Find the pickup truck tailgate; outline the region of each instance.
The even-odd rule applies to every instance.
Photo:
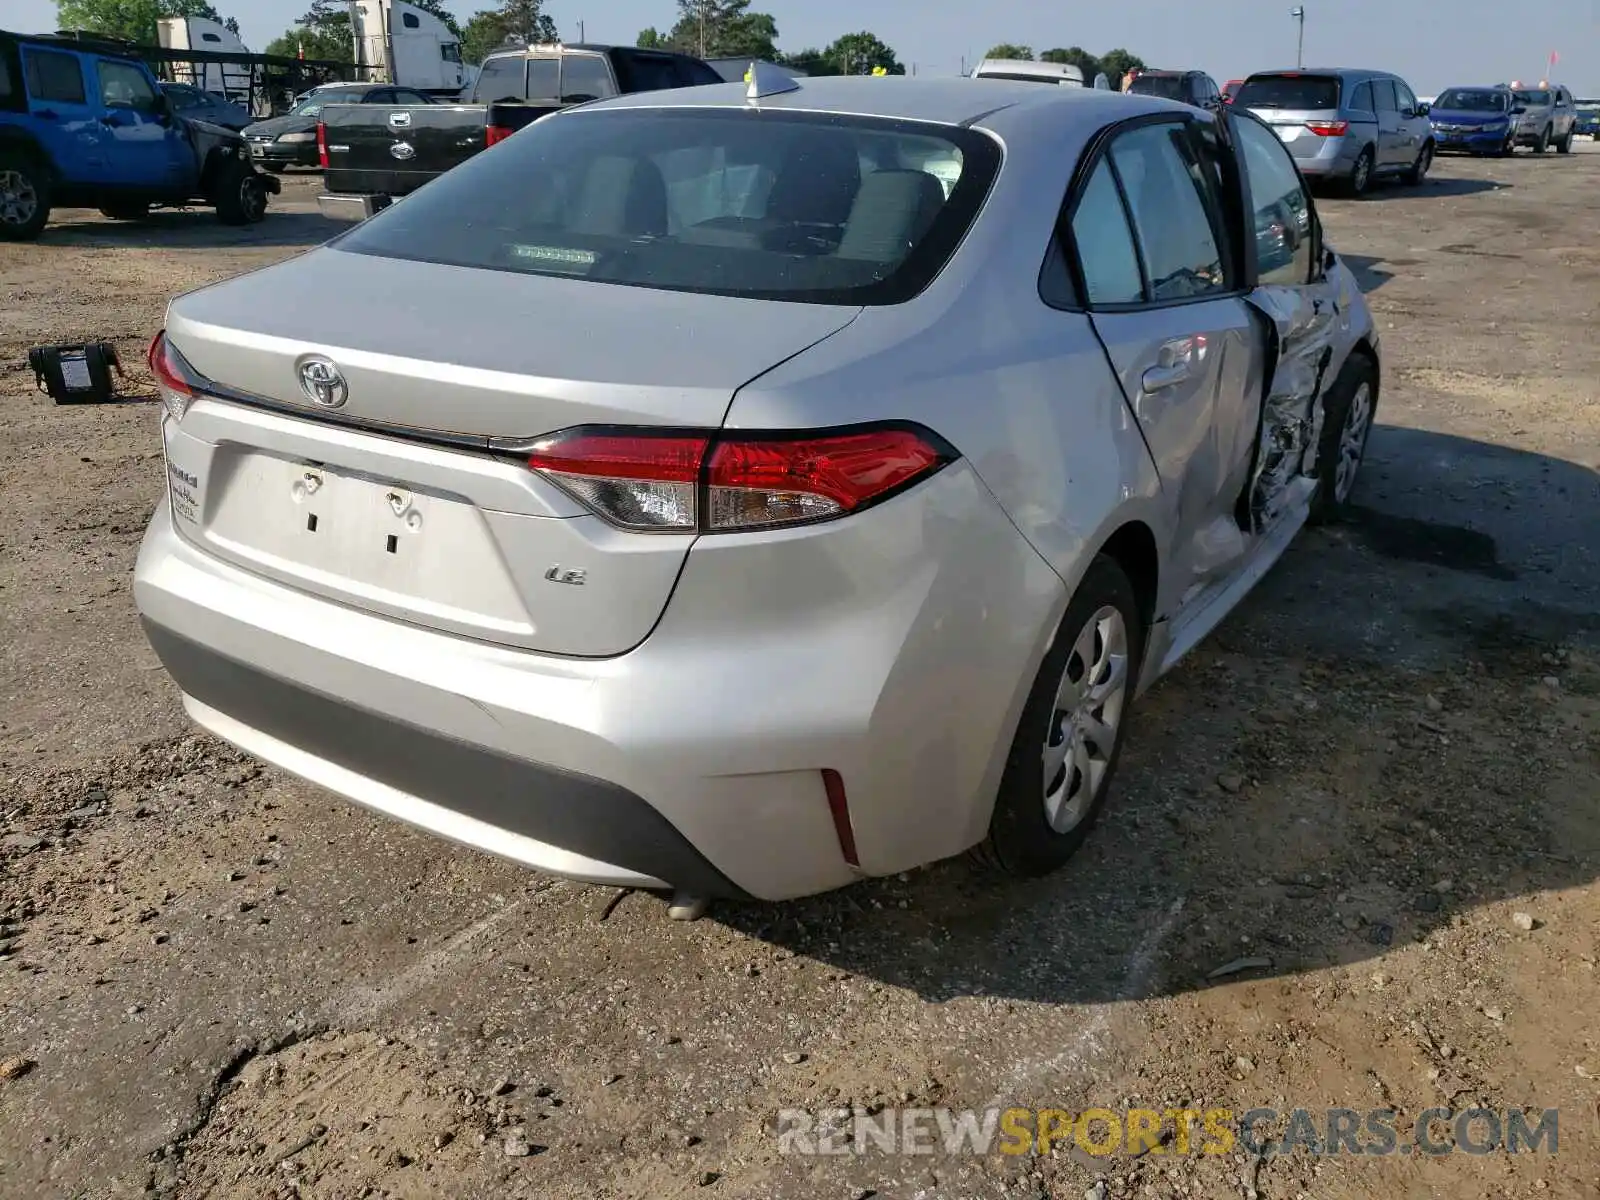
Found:
[[[326,185],[331,192],[407,194],[484,148],[487,107],[480,105],[395,106],[370,104],[330,105],[321,113],[327,152]]]

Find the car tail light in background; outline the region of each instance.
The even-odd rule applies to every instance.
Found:
[[[176,420],[182,419],[198,393],[197,376],[193,370],[170,344],[163,330],[154,336],[147,354],[147,363],[155,381],[158,393],[167,412]]]
[[[490,124],[485,128],[485,146],[492,146],[508,138],[515,131],[508,127]]]
[[[958,454],[933,433],[907,423],[775,434],[581,427],[555,434],[524,448],[528,465],[606,521],[625,529],[664,532],[727,532],[795,525],[846,515],[881,501],[944,467]]]
[[[1342,136],[1348,131],[1349,123],[1343,119],[1334,121],[1314,121],[1306,123],[1308,129],[1318,136],[1327,137]]]
[[[316,136],[319,164],[324,171],[329,168],[329,157],[325,123],[318,121],[316,131]]]

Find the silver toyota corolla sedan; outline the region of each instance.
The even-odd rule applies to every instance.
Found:
[[[1308,521],[1333,517],[1350,494],[1379,397],[1379,339],[1352,275],[1325,243],[1312,200],[1280,139],[1248,113],[1217,115],[1153,97],[995,81],[776,77],[758,66],[750,83],[638,94],[549,116],[311,253],[175,299],[151,351],[170,488],[142,543],[134,589],[149,637],[196,723],[249,752],[344,796],[442,835],[574,879],[708,896],[797,897],[968,851],[1003,871],[1038,876],[1068,859],[1103,806],[1136,698],[1238,604]]]

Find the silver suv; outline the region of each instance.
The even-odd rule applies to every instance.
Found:
[[[1234,105],[1248,109],[1275,128],[1309,181],[1337,182],[1355,197],[1365,194],[1377,178],[1396,175],[1412,185],[1422,182],[1432,164],[1435,148],[1428,108],[1401,78],[1386,72],[1356,69],[1312,69],[1255,73],[1244,81],[1235,97]]]
[[[1552,145],[1561,154],[1570,153],[1577,123],[1577,107],[1567,87],[1544,85],[1528,89],[1513,83],[1512,90],[1514,103],[1513,112],[1519,121],[1517,143],[1531,147],[1535,153],[1542,153]]]

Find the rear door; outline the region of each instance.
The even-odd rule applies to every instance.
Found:
[[[1215,130],[1207,121],[1160,118],[1138,122],[1116,134],[1085,180],[1069,221],[1092,320],[1160,473],[1174,531],[1171,550],[1181,595],[1226,568],[1244,549],[1232,510],[1246,480],[1260,406],[1250,381],[1259,378],[1263,333],[1245,300],[1231,248]]]
[[[21,51],[31,124],[65,182],[103,184],[111,181],[108,152],[109,130],[99,120],[99,107],[92,102],[90,88],[79,55],[24,44]]]

